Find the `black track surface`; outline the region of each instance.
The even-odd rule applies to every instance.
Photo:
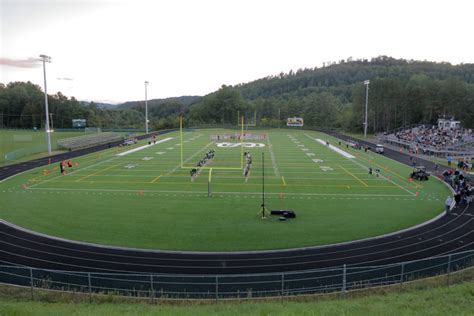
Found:
[[[123,248],[112,248],[57,239],[21,229],[5,222],[0,221],[0,264],[21,265],[42,268],[75,271],[127,273],[131,272],[152,273],[205,274],[231,274],[291,271],[340,266],[344,264],[351,266],[368,266],[402,262],[474,249],[474,207],[470,205],[457,208],[453,214],[445,215],[425,225],[388,236],[344,244],[310,248],[277,251],[228,253],[203,253],[136,250]],[[386,148],[386,155],[401,162],[409,163],[409,156]],[[349,139],[345,135],[332,134],[338,138]],[[428,167],[434,167],[428,162],[423,162]],[[21,167],[18,172],[26,170]],[[290,238],[288,235],[281,238]]]

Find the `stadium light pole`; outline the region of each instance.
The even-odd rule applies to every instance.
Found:
[[[366,85],[366,94],[365,111],[364,129],[364,138],[368,137],[367,136],[367,128],[368,122],[367,124],[368,118],[368,92],[369,88],[370,80],[366,80],[365,82],[364,80],[364,85]]]
[[[47,92],[46,71],[45,64],[46,62],[50,63],[51,61],[51,57],[43,54],[38,57],[40,57],[42,62],[43,62],[44,84],[45,102],[45,108],[46,120],[45,129],[47,138],[48,148],[48,152],[50,156],[52,152],[51,149],[51,139],[50,132],[51,134],[49,119],[48,98]]]
[[[147,87],[149,83],[148,81],[143,82],[145,83],[145,120],[146,134],[148,134],[148,116],[147,99]]]

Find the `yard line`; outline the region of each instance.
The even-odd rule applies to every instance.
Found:
[[[208,147],[214,143],[214,141],[211,141],[205,146],[196,152],[191,156],[188,158],[183,162],[183,167],[184,165],[184,164],[188,162],[192,159],[197,155],[208,148]],[[173,174],[175,171],[181,167],[181,163],[180,163],[170,171],[164,175],[167,176]]]
[[[269,147],[270,154],[273,167],[274,172],[276,177],[280,177],[280,175],[276,161],[274,153],[272,149],[272,143],[271,145],[269,134],[267,134],[267,140]]]
[[[97,162],[89,166],[70,172],[69,175],[74,174],[80,171],[86,170],[92,167],[114,160],[118,158],[119,157],[115,156],[111,158],[106,160]],[[60,175],[55,177],[32,185],[31,187],[37,186],[37,185],[49,182],[59,178],[64,177],[64,175]]]
[[[391,170],[386,170],[389,172],[393,174],[397,177],[404,181],[405,182],[407,182],[407,180],[403,177],[397,173]],[[373,164],[379,167],[380,167],[381,170],[385,170],[385,168],[379,164],[373,161],[372,162]],[[412,184],[414,184],[416,188],[423,188],[423,186],[419,184],[415,183]],[[369,160],[365,158],[360,156],[360,158],[367,161],[367,162],[371,162]]]
[[[343,170],[354,178],[361,183],[366,187],[368,187],[367,183],[366,183],[359,178],[349,171],[345,169],[345,168],[340,165],[338,165],[342,170],[343,168]]]
[[[281,179],[284,187],[286,187],[286,183],[284,178],[282,175]],[[311,180],[314,178],[310,178]]]
[[[416,194],[407,189],[406,188],[391,180],[382,175],[380,175],[380,177],[393,184],[403,190],[409,193],[413,196],[416,196]],[[350,161],[357,165],[363,169],[367,169],[368,168],[355,160],[357,159],[349,159],[349,157],[345,157]],[[313,138],[305,133],[304,134],[304,135],[311,139],[315,140],[317,140]],[[340,150],[340,149],[334,146],[332,147],[334,147]],[[362,157],[361,159],[363,159]],[[375,162],[374,164],[376,164]]]
[[[409,193],[413,196],[416,196],[416,194],[410,191],[404,187],[393,181],[389,179],[382,175],[380,175],[380,177],[393,184],[403,190]],[[367,167],[361,164],[354,159],[349,160],[351,161],[355,164],[359,166],[363,169],[367,169]]]
[[[108,167],[104,169],[100,169],[100,170],[88,175],[81,178],[77,180],[75,180],[75,182],[79,182],[86,179],[90,177],[98,174],[107,170],[111,169],[120,165],[122,164],[120,163],[113,165]]]
[[[161,175],[157,177],[150,182],[150,183],[154,183],[160,179]]]

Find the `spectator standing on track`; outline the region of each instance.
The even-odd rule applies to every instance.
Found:
[[[456,207],[458,207],[461,201],[461,193],[460,191],[456,191],[454,198],[456,205]]]
[[[453,200],[451,196],[448,196],[445,202],[445,206],[446,214],[449,214],[452,202],[453,202]]]

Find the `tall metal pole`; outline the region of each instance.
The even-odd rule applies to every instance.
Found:
[[[280,129],[280,119],[281,121],[280,114],[280,108],[278,108],[278,129]]]
[[[366,95],[365,112],[364,129],[364,138],[368,137],[367,136],[367,132],[368,122],[367,124],[368,116],[368,93],[370,81],[369,80],[365,80],[367,81],[364,81],[364,85],[366,85]]]
[[[145,120],[146,134],[148,134],[148,116],[147,99],[147,85],[150,83],[147,81],[145,81]]]
[[[265,168],[264,163],[264,152],[262,152],[262,197],[261,212],[262,212],[261,216],[263,220],[265,217],[265,186],[264,175],[265,177],[264,168]]]
[[[50,133],[51,133],[49,121],[48,96],[47,93],[46,70],[45,65],[46,62],[51,62],[51,57],[44,54],[40,55],[41,60],[43,63],[44,83],[45,101],[45,111],[46,119],[45,130],[47,138],[48,150],[50,156],[52,152],[51,147],[51,138]]]

